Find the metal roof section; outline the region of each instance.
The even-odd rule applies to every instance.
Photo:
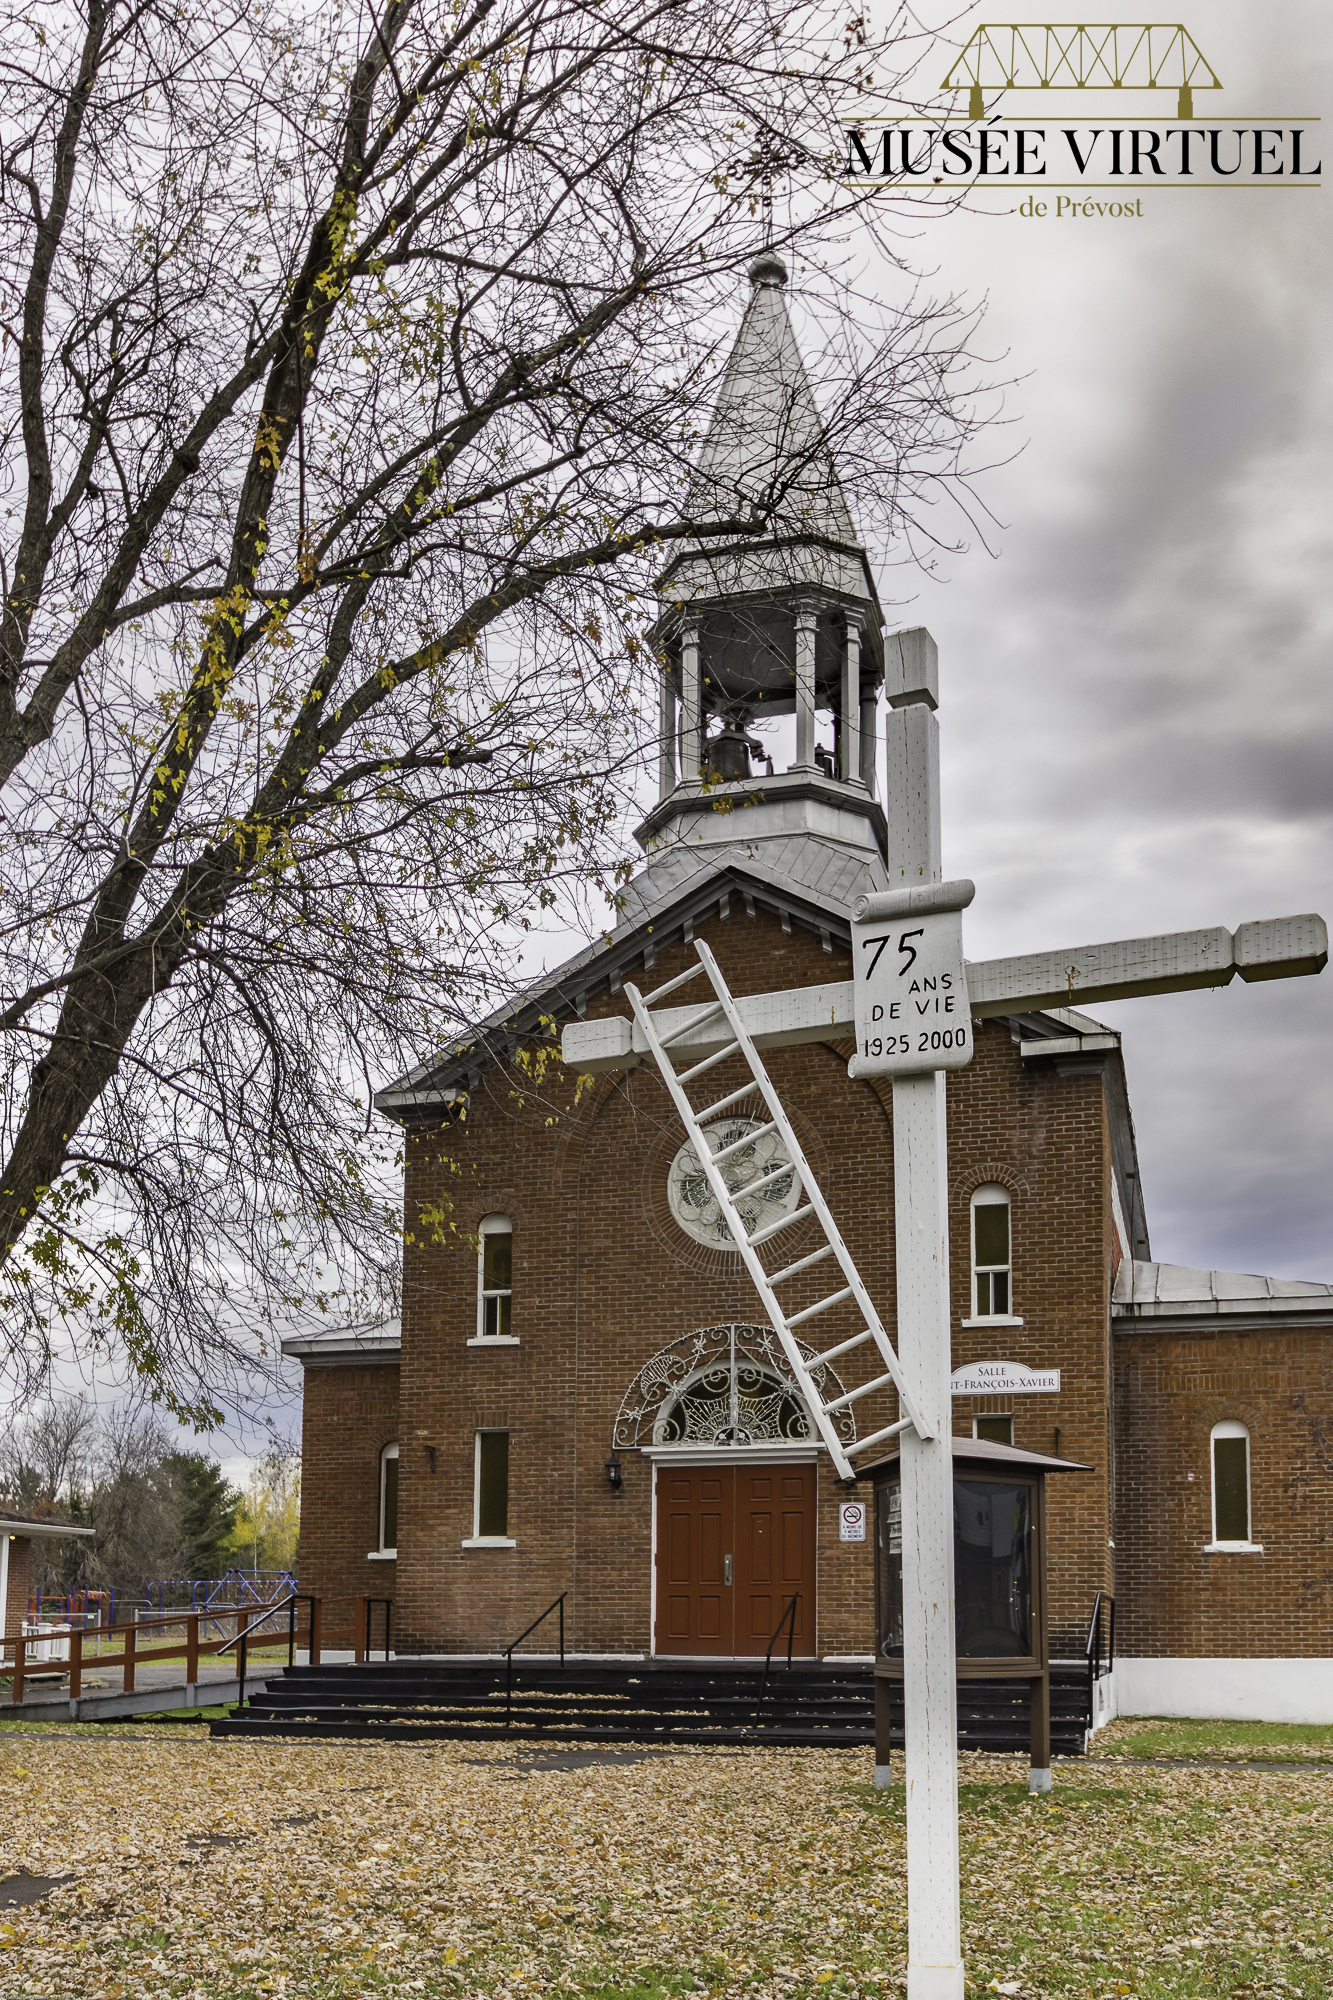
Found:
[[[1119,1321],[1141,1322],[1179,1320],[1292,1317],[1303,1320],[1316,1319],[1333,1322],[1333,1284],[1203,1269],[1127,1258],[1119,1267],[1112,1295],[1112,1312]]]
[[[399,1361],[401,1349],[401,1321],[396,1318],[369,1325],[348,1326],[313,1335],[287,1337],[280,1342],[284,1355],[300,1360],[303,1366],[346,1365],[360,1360],[375,1364],[393,1363]]]
[[[1016,1469],[1033,1468],[1050,1471],[1095,1469],[1092,1465],[1036,1453],[990,1441],[953,1435],[950,1440],[952,1456],[966,1468],[969,1463]],[[901,1455],[900,1449],[894,1448],[882,1457],[855,1471],[856,1480],[872,1478],[898,1463]]]

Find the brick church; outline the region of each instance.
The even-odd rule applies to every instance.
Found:
[[[834,471],[800,484],[772,547],[684,553],[661,579],[660,797],[636,833],[645,854],[612,931],[515,999],[469,1046],[388,1085],[376,1103],[407,1135],[402,1323],[286,1342],[305,1367],[301,1588],[323,1595],[328,1636],[350,1635],[364,1598],[390,1599],[398,1654],[494,1654],[564,1591],[568,1646],[581,1656],[740,1659],[762,1655],[793,1596],[797,1656],[867,1660],[875,1643],[872,1545],[843,1538],[846,1497],[651,1061],[581,1080],[559,1063],[560,1026],[628,1012],[623,985],[658,986],[693,963],[693,940],[706,939],[737,996],[850,979],[850,908],[861,893],[894,885],[894,767],[883,719],[905,651],[933,652],[924,634],[886,638],[870,565]],[[1115,1597],[1119,1710],[1333,1721],[1333,1287],[1156,1263],[1150,1247],[1120,1037],[1080,1011],[980,1018],[972,1063],[948,1077],[955,1432],[1086,1466],[1049,1481],[1047,1537],[1052,1654],[1081,1658],[1097,1592]],[[849,1041],[772,1050],[766,1063],[842,1234],[893,1335],[893,1154],[889,1084],[848,1078]],[[783,264],[768,252],[751,267],[752,290],[696,476],[722,487],[797,443],[818,469],[819,417],[786,311]],[[796,1213],[802,1190],[727,1063],[715,1075],[726,1110],[708,1140],[742,1182],[761,1180],[754,1222]],[[795,763],[774,771],[753,728],[765,716],[795,716]],[[891,1392],[845,1405],[845,1436],[881,1429],[897,1415]],[[853,1354],[840,1366],[845,1391],[870,1378]]]

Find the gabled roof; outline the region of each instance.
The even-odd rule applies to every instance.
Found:
[[[990,1441],[953,1435],[950,1441],[953,1458],[965,1464],[994,1465],[997,1469],[1080,1470],[1095,1470],[1092,1465],[1036,1453]],[[896,1446],[880,1458],[856,1469],[856,1480],[874,1477],[899,1463],[902,1451]]]
[[[1113,1291],[1113,1311],[1119,1320],[1141,1320],[1293,1316],[1333,1320],[1333,1285],[1315,1281],[1302,1281],[1126,1259],[1119,1266]]]
[[[765,908],[819,936],[831,949],[833,940],[850,945],[850,907],[867,886],[884,887],[882,863],[842,848],[839,843],[804,834],[779,843],[765,843],[759,858],[746,852],[743,842],[672,848],[632,879],[623,893],[624,916],[614,929],[521,991],[514,1000],[481,1022],[466,1042],[421,1065],[375,1094],[376,1109],[401,1123],[445,1109],[491,1063],[509,1060],[522,1041],[536,1031],[544,1018],[584,1014],[588,998],[599,989],[619,990],[624,971],[693,931],[693,926],[739,902],[743,908]]]

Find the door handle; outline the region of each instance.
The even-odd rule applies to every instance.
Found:
[[[723,1580],[725,1585],[732,1585],[732,1575],[733,1557],[727,1554],[724,1558],[724,1575]]]

